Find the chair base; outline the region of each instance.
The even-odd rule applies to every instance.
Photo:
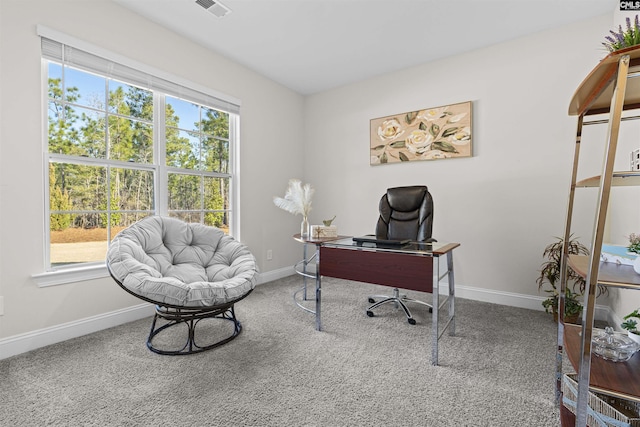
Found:
[[[366,311],[367,316],[374,317],[374,314],[372,310],[384,304],[393,302],[397,308],[402,308],[407,318],[408,323],[412,325],[416,324],[415,320],[412,316],[410,311],[406,304],[407,303],[417,303],[429,307],[429,312],[432,313],[432,305],[422,301],[407,297],[406,295],[401,295],[398,288],[394,288],[393,294],[392,296],[380,295],[369,296],[368,301],[373,304]],[[374,300],[379,298],[383,298],[377,302]]]
[[[185,355],[198,353],[218,347],[232,340],[240,334],[242,330],[241,324],[235,316],[234,308],[233,304],[228,304],[220,307],[212,308],[184,308],[168,307],[157,305],[149,336],[146,343],[148,348],[155,353],[165,355]],[[231,335],[226,336],[219,340],[205,345],[200,345],[196,343],[196,327],[200,321],[207,319],[216,319],[229,321],[233,323],[233,329]],[[168,350],[159,348],[153,344],[153,339],[168,329],[181,325],[185,324],[187,328],[187,337],[183,347],[177,350]],[[159,319],[169,322],[157,327],[156,326]]]

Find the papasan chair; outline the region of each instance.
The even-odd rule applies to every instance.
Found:
[[[175,218],[150,216],[135,223],[117,234],[112,241],[106,256],[106,264],[112,277],[124,290],[145,301],[155,304],[156,309],[147,343],[148,349],[159,354],[178,355],[197,353],[217,347],[230,341],[239,335],[242,329],[241,323],[236,319],[233,305],[251,293],[256,283],[258,270],[255,258],[247,247],[217,228],[197,223],[187,223]],[[219,319],[231,321],[219,323]]]

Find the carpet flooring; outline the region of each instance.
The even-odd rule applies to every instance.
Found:
[[[293,276],[258,286],[246,299],[236,304],[236,314],[243,324],[242,334],[229,344],[200,354],[176,357],[156,355],[144,346],[151,319],[144,319],[50,346],[0,361],[0,425],[5,426],[450,426],[559,426],[559,417],[554,398],[555,325],[549,315],[541,312],[457,298],[456,336],[443,335],[440,346],[440,366],[431,366],[431,319],[424,307],[413,310],[418,325],[408,325],[403,314],[391,306],[378,309],[375,318],[366,317],[367,295],[390,292],[389,288],[335,279],[323,280],[323,332],[314,331],[314,317],[295,306],[290,295],[301,285],[301,278]],[[428,294],[408,293],[414,296],[431,298]]]

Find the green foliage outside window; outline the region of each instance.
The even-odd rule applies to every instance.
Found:
[[[146,216],[156,213],[155,188],[158,177],[152,167],[158,163],[154,156],[154,95],[152,91],[50,62],[48,85],[48,125],[50,220],[50,231],[62,231],[69,228],[86,229],[124,227]],[[229,177],[214,174],[229,174],[229,114],[167,96],[164,105],[165,118],[164,141],[166,166],[174,169],[168,172],[168,213],[192,221],[199,221],[222,228],[229,226]],[[90,92],[86,87],[107,88]]]

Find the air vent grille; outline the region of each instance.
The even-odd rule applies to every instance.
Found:
[[[196,0],[195,3],[199,5],[208,11],[218,17],[222,17],[230,13],[231,11],[230,9],[219,1],[211,0]]]
[[[196,0],[196,3],[206,9],[207,9],[216,4],[216,2],[212,0]]]

